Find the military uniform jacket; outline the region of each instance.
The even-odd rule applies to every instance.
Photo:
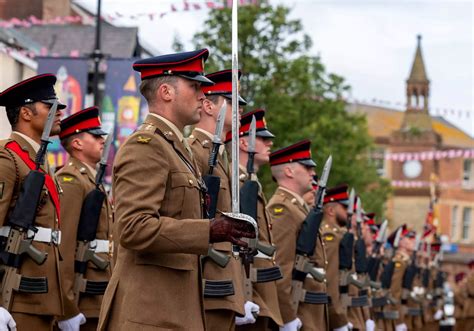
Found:
[[[276,282],[268,282],[264,283],[253,283],[253,302],[260,306],[260,311],[259,316],[265,316],[271,318],[277,325],[283,325],[278,300],[278,294],[276,284]],[[259,233],[258,240],[262,243],[268,245],[272,245],[271,220],[266,210],[266,200],[260,187],[258,195],[257,218]],[[270,268],[276,265],[274,259],[270,260],[261,258],[254,258],[253,268]],[[244,167],[239,166],[241,174],[240,175],[240,184],[242,185],[247,180],[248,175]]]
[[[202,219],[202,204],[203,200],[198,182],[200,179],[196,164],[171,126],[160,117],[149,113],[143,124],[124,143],[119,150],[115,159],[113,171],[113,191],[116,217],[114,237],[118,242],[117,262],[103,300],[99,322],[99,329],[122,330],[200,330],[204,329],[204,316],[202,292],[202,283],[199,256],[207,254],[209,243],[209,219]]]
[[[206,310],[221,309],[231,310],[241,315],[245,314],[244,307],[243,282],[243,270],[241,262],[235,258],[231,258],[225,268],[221,268],[210,259],[206,259],[203,268],[203,278],[209,280],[232,280],[235,294],[221,298],[204,298],[204,306]],[[189,138],[189,144],[200,170],[203,175],[208,174],[209,169],[208,161],[212,146],[212,142],[206,134],[199,130],[194,130],[192,134]],[[217,210],[223,212],[231,212],[231,191],[228,167],[224,162],[222,155],[219,154],[217,166],[213,169],[213,174],[221,178],[220,187],[217,205]],[[229,255],[232,255],[232,244],[228,242],[212,244],[213,248]]]
[[[47,277],[48,285],[48,293],[40,294],[13,293],[13,299],[12,312],[17,312],[41,315],[62,315],[63,311],[61,284],[59,269],[59,251],[57,246],[51,243],[32,241],[33,246],[39,250],[48,254],[46,261],[41,265],[36,264],[31,258],[25,256],[19,271],[21,275],[29,277]],[[37,155],[33,147],[22,137],[14,132],[9,139],[0,141],[0,221],[2,226],[7,225],[7,220],[15,205],[22,183],[30,170],[20,157],[4,147],[9,141],[16,141],[23,150],[28,153],[33,161]],[[60,228],[54,205],[47,189],[44,186],[39,208],[35,221],[35,226],[56,230]],[[49,174],[49,169],[45,166],[41,166],[42,170]]]
[[[366,329],[365,321],[370,318],[367,307],[347,307],[347,315],[348,321],[352,324],[354,328],[362,331]],[[353,284],[348,284],[348,294],[350,298],[357,297],[361,296],[360,291],[361,291],[358,287]],[[355,273],[355,259],[353,259],[352,272]],[[368,289],[364,287],[363,291],[368,294]]]
[[[88,295],[81,295],[78,308],[75,303],[73,293],[75,277],[74,266],[78,227],[81,213],[82,204],[88,193],[95,189],[95,177],[84,163],[75,158],[71,157],[67,165],[60,169],[57,173],[58,180],[63,190],[61,199],[62,221],[62,241],[60,247],[62,255],[61,270],[63,277],[63,290],[67,298],[65,305],[65,318],[69,318],[76,315],[80,312],[84,313],[86,317],[98,317],[102,299],[101,295],[92,296]],[[97,229],[96,239],[101,240],[108,240],[112,243],[113,210],[110,201],[106,198],[102,207],[99,223]],[[106,270],[100,270],[91,262],[88,263],[88,268],[84,276],[85,279],[95,281],[108,281],[111,275],[112,265],[112,245],[109,245],[109,254],[105,253],[98,253],[98,256],[110,262]]]
[[[331,298],[331,303],[329,307],[329,319],[330,329],[338,328],[347,325],[348,321],[346,311],[344,308],[340,299],[339,284],[339,246],[345,230],[337,225],[329,224],[327,220],[323,218],[321,226],[322,236],[323,242],[325,243],[327,258],[329,262],[326,272],[327,286],[327,291]]]
[[[279,187],[270,200],[267,206],[267,210],[271,216],[272,231],[274,243],[278,248],[276,251],[276,261],[281,268],[283,275],[283,279],[277,281],[278,295],[280,309],[284,323],[288,323],[298,317],[302,320],[303,326],[303,330],[325,330],[328,328],[327,321],[327,310],[325,305],[306,304],[300,301],[298,308],[298,313],[294,311],[291,304],[292,300],[292,273],[295,262],[295,256],[297,239],[302,225],[309,211],[309,208],[300,197],[286,189]],[[315,254],[311,257],[311,261],[316,267],[325,268],[327,264],[326,253],[320,236],[317,236],[317,240],[315,250]],[[306,291],[326,293],[326,284],[317,281],[311,277],[307,277],[304,282],[303,287]]]

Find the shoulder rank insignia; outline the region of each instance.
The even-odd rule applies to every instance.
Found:
[[[275,214],[279,214],[283,212],[284,210],[284,209],[282,206],[281,208],[275,207],[273,210],[273,211]]]
[[[62,181],[67,183],[68,182],[72,182],[74,178],[73,177],[63,176],[62,179]]]
[[[138,135],[137,140],[138,143],[147,144],[151,141],[151,138],[147,137],[149,138],[145,137],[139,136]]]
[[[330,233],[326,234],[325,233],[323,239],[326,241],[333,241],[334,239],[334,235]]]

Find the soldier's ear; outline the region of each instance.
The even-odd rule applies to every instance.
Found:
[[[164,83],[160,85],[156,93],[158,94],[159,98],[165,101],[170,101],[174,99],[176,92],[176,90],[174,86],[170,84]]]
[[[20,118],[24,121],[28,122],[31,121],[31,120],[35,114],[35,111],[34,111],[30,108],[26,106],[21,106],[19,112],[19,118]]]
[[[288,165],[286,165],[283,169],[284,172],[286,177],[290,178],[294,178],[294,173],[293,169],[290,165],[289,163]]]
[[[214,103],[210,100],[206,98],[206,99],[203,100],[203,110],[207,115],[212,116],[213,114]]]
[[[243,138],[239,138],[239,147],[242,151],[247,152],[248,150],[248,143],[247,139],[246,139],[242,137]]]

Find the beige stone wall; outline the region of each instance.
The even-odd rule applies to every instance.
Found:
[[[429,205],[429,198],[425,197],[398,197],[394,196],[391,200],[393,208],[391,213],[393,217],[390,224],[391,228],[394,228],[404,223],[405,223],[411,228],[417,231],[421,231],[423,227],[427,213]]]

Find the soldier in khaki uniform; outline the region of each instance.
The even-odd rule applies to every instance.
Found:
[[[11,87],[0,93],[0,105],[5,106],[7,115],[13,131],[9,139],[0,141],[0,194],[1,250],[5,249],[6,241],[11,229],[7,223],[16,203],[25,178],[35,166],[35,159],[41,143],[41,138],[48,114],[53,102],[57,100],[54,88],[56,77],[51,74],[42,74],[23,81]],[[33,277],[46,277],[48,287],[46,293],[37,294],[14,291],[12,295],[13,302],[11,308],[6,307],[0,308],[1,329],[13,328],[16,320],[16,325],[19,330],[51,330],[53,326],[55,317],[63,314],[61,279],[59,272],[60,255],[58,251],[60,218],[59,189],[46,161],[39,169],[47,175],[34,222],[37,231],[34,235],[32,245],[40,251],[48,254],[46,261],[39,265],[26,255],[22,255],[22,261],[18,268],[18,273],[25,279]],[[51,131],[51,136],[57,135],[60,130],[60,122],[61,112],[66,106],[59,103],[55,119]],[[2,265],[12,265],[9,261],[13,261],[14,256],[6,252],[2,252]]]
[[[391,285],[388,293],[391,303],[386,305],[382,309],[382,313],[376,313],[377,322],[377,328],[384,330],[407,331],[407,326],[405,323],[405,307],[401,304],[402,292],[402,285],[403,277],[408,266],[410,258],[409,254],[414,248],[414,243],[415,233],[408,230],[405,224],[401,226],[402,230],[398,248],[393,258],[395,268],[392,276]],[[393,246],[395,236],[399,228],[398,228],[388,237],[387,241]]]
[[[74,290],[75,285],[75,266],[78,229],[83,202],[87,195],[96,188],[95,178],[97,173],[96,166],[100,160],[104,145],[103,135],[107,134],[102,130],[99,115],[99,109],[95,107],[90,107],[72,115],[61,122],[61,143],[70,156],[67,164],[57,172],[58,179],[63,190],[61,200],[63,225],[62,230],[62,242],[60,247],[63,259],[62,265],[63,289],[67,297],[65,301],[65,313],[62,319],[67,319],[78,314],[84,315],[87,320],[86,324],[81,326],[81,330],[96,330],[102,298],[101,290],[90,293],[82,293],[78,299]],[[91,284],[105,284],[110,278],[112,270],[112,236],[113,212],[111,202],[106,198],[102,207],[94,245],[96,254],[109,263],[107,269],[101,270],[91,262],[87,262],[87,268],[83,277]],[[106,194],[104,187],[100,184],[100,189]]]
[[[311,158],[310,141],[305,140],[274,152],[270,156],[272,175],[278,184],[277,189],[267,205],[267,210],[271,216],[272,230],[275,244],[278,248],[276,252],[276,262],[281,266],[283,273],[283,280],[277,281],[279,305],[284,324],[280,330],[290,331],[295,330],[302,326],[302,330],[322,331],[328,329],[327,316],[327,304],[312,304],[300,302],[296,312],[292,304],[292,274],[295,263],[295,255],[298,236],[302,225],[310,209],[303,199],[304,194],[313,190],[312,186],[315,164]],[[324,269],[328,263],[320,235],[316,235],[315,254],[311,257],[311,261],[316,267]],[[304,290],[326,296],[326,282],[318,282],[309,273],[303,283]]]
[[[348,324],[347,313],[340,299],[339,284],[339,248],[340,242],[346,229],[344,226],[347,220],[347,211],[349,200],[347,189],[347,185],[341,185],[327,190],[324,200],[324,215],[321,227],[322,238],[325,245],[327,257],[329,263],[326,271],[327,287],[327,291],[331,298],[331,303],[329,306],[329,324],[331,330],[344,331],[349,330]]]
[[[248,226],[222,215],[210,220],[204,217],[203,185],[198,166],[182,133],[184,126],[195,124],[200,120],[204,96],[200,85],[213,83],[203,76],[204,63],[208,55],[207,49],[197,51],[164,55],[135,62],[134,69],[140,71],[142,80],[140,89],[148,104],[150,112],[141,126],[121,146],[115,159],[113,171],[113,189],[116,217],[114,234],[118,244],[116,265],[103,299],[98,330],[204,330],[205,326],[200,259],[199,255],[207,255],[209,243],[230,241],[238,245],[247,245],[237,238],[254,236]]]
[[[216,83],[212,86],[206,86],[202,88],[206,98],[203,102],[203,108],[200,121],[195,127],[189,139],[189,144],[202,174],[209,174],[209,157],[213,144],[213,137],[216,127],[217,117],[221,107],[226,100],[227,108],[223,126],[223,140],[226,132],[232,131],[232,114],[231,101],[232,91],[231,84],[232,78],[230,69],[206,75],[206,77]],[[245,315],[244,306],[243,283],[243,270],[241,262],[235,258],[231,258],[226,267],[222,268],[209,258],[205,258],[203,265],[203,277],[206,281],[211,280],[231,280],[234,294],[211,297],[206,295],[206,288],[204,292],[204,306],[206,314],[206,322],[207,330],[234,330],[236,314],[241,316]],[[221,212],[231,212],[231,189],[229,161],[225,148],[221,148],[217,157],[217,165],[213,170],[213,175],[220,177],[220,188],[217,203],[217,210]],[[212,244],[213,248],[227,255],[232,255],[232,244],[228,242]],[[239,105],[244,106],[247,102],[239,95]]]
[[[273,144],[272,140],[274,136],[267,128],[264,118],[265,110],[256,110],[245,114],[241,118],[239,132],[240,137],[239,144],[239,154],[240,182],[242,186],[249,177],[246,168],[248,157],[248,134],[253,115],[256,119],[256,136],[255,159],[254,168],[256,173],[261,166],[269,163],[270,148]],[[256,323],[237,326],[236,330],[265,330],[275,325],[283,326],[278,301],[278,294],[275,280],[261,283],[253,283],[253,293],[251,301],[258,305],[260,310]],[[267,201],[260,186],[258,194],[257,207],[257,221],[259,229],[259,242],[267,246],[273,244],[271,229],[271,220],[265,208]],[[277,266],[273,256],[268,256],[260,252],[254,259],[253,268],[266,269]],[[226,141],[230,140],[229,133]]]
[[[457,288],[455,292],[455,297],[456,309],[460,311],[456,313],[456,317],[457,315],[455,329],[456,331],[467,330],[474,330],[474,273],[472,270],[473,262],[470,263],[471,270],[468,274],[464,276],[462,280],[459,281]]]

